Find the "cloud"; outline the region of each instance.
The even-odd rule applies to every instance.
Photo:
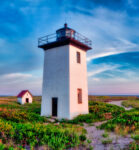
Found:
[[[128,15],[132,15],[133,13],[137,14],[138,11],[139,13],[139,4],[138,0],[133,0],[135,1],[129,0],[106,0],[108,1],[100,0],[90,0],[86,2],[85,0],[78,0],[80,1],[76,2],[76,4],[74,0],[71,0],[70,3],[66,4],[70,7],[68,8],[70,11],[74,11],[76,13],[82,13],[84,15],[90,15],[88,16],[93,15],[90,12],[90,10],[94,10],[96,8],[103,8],[108,9],[114,11],[123,12],[123,11],[127,13]],[[83,10],[84,8],[84,12]]]
[[[112,65],[103,64],[99,65],[96,65],[95,68],[91,69],[93,70],[88,72],[88,77],[91,77],[104,72],[107,71],[111,71],[121,66],[117,65]]]
[[[94,81],[99,82],[101,80],[98,78],[92,78]]]
[[[138,95],[139,85],[139,76],[138,78],[139,70],[139,52],[128,52],[126,53],[122,53],[114,55],[111,55],[103,57],[99,57],[89,62],[89,77],[88,79],[89,93],[106,95],[115,94],[113,95],[120,94],[129,94],[127,95],[134,94]],[[96,77],[99,80],[95,80]]]
[[[139,24],[139,0],[130,1],[132,0],[106,0],[108,1],[100,0],[87,0],[89,1],[81,0],[76,1],[58,0],[51,1],[39,0],[23,0],[14,2],[8,1],[1,1],[0,12],[0,81],[1,79],[0,93],[16,93],[18,89],[29,88],[37,93],[41,91],[41,84],[42,80],[41,73],[37,76],[38,72],[43,69],[43,50],[37,48],[37,38],[49,34],[54,33],[58,28],[62,27],[66,19],[69,26],[92,40],[93,44],[93,50],[87,52],[87,59],[89,86],[90,93],[98,92],[102,93],[102,91],[107,92],[112,92],[112,84],[117,84],[113,90],[117,91],[116,87],[119,88],[120,82],[124,82],[123,91],[128,87],[133,79],[132,76],[134,76],[136,81],[133,81],[138,89],[139,82],[137,76],[139,72],[138,56],[139,46],[139,32],[138,28]],[[95,82],[96,89],[92,88]]]
[[[93,55],[92,53],[92,56],[88,56],[87,59],[87,61],[90,61],[94,59],[104,57],[113,55],[118,54],[120,53],[118,52],[106,52],[104,53],[95,54]]]
[[[139,51],[139,45],[130,41],[129,41],[125,39],[120,39],[113,41],[113,42],[115,46],[114,48],[114,46],[112,47],[103,48],[104,50],[104,52],[101,52],[96,54],[92,54],[87,57],[87,61],[91,61],[91,60],[104,57],[109,56],[120,54],[127,52],[132,52],[133,50],[135,51]]]
[[[11,73],[13,74],[9,74],[3,75],[3,79],[18,79],[16,78],[24,79],[32,77],[32,75],[31,74],[27,74],[17,73]]]
[[[9,74],[1,75],[0,78],[1,86],[2,84],[6,85],[9,84],[7,85],[12,85],[14,82],[14,84],[17,83],[18,84],[20,82],[24,82],[28,80],[32,80],[33,76],[30,74],[16,73],[13,73]]]
[[[91,62],[89,63],[93,64],[97,64],[98,65],[106,63],[108,64],[115,65],[121,65],[121,67],[119,69],[123,70],[128,69],[134,70],[133,69],[137,70],[139,69],[138,67],[139,63],[138,59],[139,61],[139,52],[137,51],[133,52],[135,51],[131,52],[127,52],[114,55],[110,55],[105,57],[97,58]]]
[[[31,74],[15,73],[11,73],[13,74],[7,74],[0,76],[0,89],[1,89],[0,91],[0,95],[16,95],[22,90],[28,89],[32,91],[31,92],[35,95],[40,95],[42,86],[42,77],[40,76],[35,76]]]

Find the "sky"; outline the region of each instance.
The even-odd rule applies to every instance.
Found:
[[[1,0],[0,9],[0,95],[17,95],[21,90],[28,89],[31,91],[33,95],[41,95],[42,87],[43,65],[44,54],[43,50],[37,47],[37,42],[39,37],[54,33],[58,29],[62,27],[65,22],[67,22],[68,26],[92,40],[92,45],[93,49],[87,52],[88,85],[88,91],[90,95],[139,95],[139,0],[77,0],[15,0]]]

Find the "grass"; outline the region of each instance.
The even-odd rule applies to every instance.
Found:
[[[89,148],[89,150],[93,150],[93,146],[90,145]]]
[[[106,132],[105,132],[101,135],[105,138],[106,138],[110,135]]]
[[[101,102],[99,101],[104,102],[112,101],[125,100],[132,100],[130,99],[134,100],[139,99],[135,96],[94,96],[90,95],[89,98],[90,101],[97,101]]]
[[[129,149],[130,150],[139,150],[139,134],[138,133],[139,131],[137,131],[136,134],[135,134],[131,136],[134,140],[131,144],[130,142]]]
[[[134,140],[139,142],[139,135],[138,134],[136,135],[132,135],[132,137]]]
[[[88,144],[92,143],[92,141],[88,139],[87,142]]]
[[[62,118],[61,123],[66,123],[64,122],[75,124],[86,123],[90,124],[98,121],[102,121],[110,119],[117,116],[122,113],[125,112],[125,109],[121,107],[115,105],[109,104],[103,102],[99,102],[89,101],[89,111],[90,113],[88,114],[80,115],[76,117],[72,120],[67,120],[63,119]],[[109,115],[108,117],[106,116]]]
[[[6,109],[15,109],[23,111],[22,110],[29,112],[33,112],[39,114],[40,114],[41,102],[41,97],[37,96],[36,96],[34,97],[33,98],[33,103],[31,104],[27,104],[21,105],[18,103],[17,102],[17,98],[15,97],[0,97],[0,110],[5,108]]]
[[[134,110],[128,111],[125,112],[121,114],[115,118],[111,119],[112,120],[109,120],[105,123],[100,126],[100,129],[104,129],[110,131],[114,131],[119,134],[125,135],[129,133],[132,133],[139,129],[139,111],[135,109]]]
[[[132,150],[139,150],[139,143],[138,143],[135,141],[129,144],[129,148],[127,149]]]
[[[1,111],[0,114],[0,118],[3,118],[8,121],[18,122],[16,123],[21,122],[41,122],[39,123],[44,122],[48,122],[48,119],[39,115],[39,114],[33,112],[29,112],[18,110],[8,109],[10,110]]]
[[[131,100],[133,99],[125,101],[124,102],[123,100],[122,105],[126,107],[131,107],[139,109],[139,99],[133,100],[135,99]]]
[[[111,144],[112,143],[112,139],[105,139],[107,140],[102,140],[102,144]]]
[[[32,104],[29,104],[21,105],[17,103],[17,99],[14,97],[4,97],[0,98],[0,139],[2,142],[1,147],[6,147],[4,149],[15,149],[19,150],[19,146],[24,147],[24,145],[30,145],[31,147],[35,147],[41,145],[47,145],[47,148],[55,149],[59,150],[60,149],[65,149],[70,147],[74,147],[78,145],[85,140],[86,140],[86,130],[82,127],[78,125],[70,124],[65,124],[67,123],[57,125],[54,121],[54,123],[50,123],[47,118],[43,117],[40,116],[41,101],[41,97],[33,97],[34,100]]]
[[[12,146],[8,146],[4,144],[0,143],[0,150],[26,150],[21,146],[20,146],[16,148],[15,148]]]
[[[75,146],[85,143],[83,142],[90,144],[91,142],[86,137],[86,131],[83,127],[84,123],[86,123],[89,125],[93,125],[93,123],[99,121],[108,120],[107,123],[102,124],[99,128],[103,129],[116,132],[116,133],[124,135],[130,133],[136,133],[133,137],[136,141],[136,143],[132,143],[131,147],[137,147],[138,135],[137,131],[139,130],[139,112],[136,106],[134,106],[137,101],[138,103],[137,97],[120,97],[98,96],[89,96],[89,114],[84,115],[80,115],[76,117],[72,120],[61,120],[60,123],[57,119],[54,123],[50,123],[48,118],[42,117],[40,116],[41,102],[41,97],[33,97],[34,100],[32,104],[28,104],[22,105],[18,104],[16,97],[0,97],[0,141],[2,141],[2,146],[4,145],[8,149],[11,145],[11,150],[14,149],[21,150],[25,143],[30,146],[35,147],[40,145],[44,145],[48,148],[55,149],[66,149],[70,147],[77,147]],[[128,103],[132,101],[132,108],[133,106],[137,109],[133,109],[129,111],[125,111],[125,109],[121,107],[103,102],[104,101],[115,100],[119,100],[123,99]],[[109,139],[102,140],[102,144],[109,144],[113,141],[107,137],[110,137],[106,131],[102,136]],[[58,122],[58,124],[55,123]]]
[[[11,122],[3,120],[0,120],[0,130],[2,134],[1,135],[2,140],[4,143],[9,141],[10,140],[14,142],[12,143],[18,144],[22,144],[23,147],[25,143],[26,144],[29,145],[32,147],[39,145],[43,145],[47,144],[50,148],[55,149],[64,149],[69,147],[72,145],[73,147],[78,145],[80,142],[78,134],[73,130],[66,128],[61,128],[60,126],[50,125],[52,124],[46,125],[48,126],[38,123],[23,123],[25,124]]]

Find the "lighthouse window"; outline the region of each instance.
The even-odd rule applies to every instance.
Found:
[[[77,63],[81,63],[80,52],[77,52]]]
[[[82,89],[77,89],[77,92],[78,104],[81,104],[82,102]]]

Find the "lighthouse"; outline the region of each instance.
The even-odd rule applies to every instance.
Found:
[[[83,114],[88,114],[88,96],[87,75],[86,52],[91,49],[92,41],[67,26],[65,23],[63,28],[57,30],[56,33],[42,37],[38,39],[38,47],[44,49],[44,57],[43,80],[42,95],[41,112],[41,116],[51,116],[56,117],[59,119],[72,119],[78,115]]]

